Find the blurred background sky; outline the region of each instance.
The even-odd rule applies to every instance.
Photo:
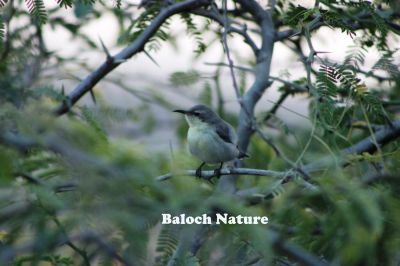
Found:
[[[195,39],[185,33],[185,28],[179,18],[175,17],[171,20],[170,33],[178,38],[175,46],[164,42],[158,51],[150,51],[151,56],[156,60],[158,66],[144,54],[140,53],[121,65],[107,76],[112,79],[120,79],[132,89],[141,91],[156,90],[182,108],[187,108],[198,103],[197,99],[202,89],[202,82],[186,87],[173,87],[169,80],[171,74],[177,71],[187,71],[193,69],[200,71],[204,79],[214,74],[216,67],[208,64],[221,62],[223,52],[221,43],[217,41],[199,58],[195,58],[194,51],[196,47]],[[155,105],[151,105],[155,115],[157,128],[151,135],[141,134],[136,134],[134,123],[127,123],[123,125],[123,130],[116,130],[115,134],[124,135],[134,141],[156,149],[164,150],[169,148],[170,144],[177,145],[175,137],[175,124],[183,117]],[[89,69],[94,69],[104,61],[106,55],[100,50],[94,50],[72,38],[71,34],[59,27],[53,28],[46,26],[44,34],[49,50],[64,56],[74,55],[78,60],[87,65]],[[313,34],[314,48],[318,51],[328,52],[320,55],[336,61],[342,61],[354,41],[349,35],[323,27]],[[84,27],[84,33],[100,47],[100,38],[106,46],[114,54],[120,51],[124,46],[117,46],[118,30],[118,23],[110,13],[104,13],[100,17]],[[294,80],[305,75],[303,66],[294,53],[284,45],[279,42],[275,44],[271,75],[290,80]],[[295,96],[287,99],[276,115],[289,125],[308,126],[310,122],[301,116],[308,116],[308,99],[304,96]],[[96,94],[112,105],[124,108],[128,108],[140,104],[140,100],[110,82],[101,81],[95,88]],[[220,78],[225,100],[224,107],[231,112],[238,112],[239,108],[235,95],[231,76],[227,67],[221,74]],[[70,77],[75,76],[83,79],[89,72],[75,65],[68,68],[65,73],[60,73],[54,82],[57,87],[65,86],[66,91],[72,90],[78,82]],[[228,44],[235,56],[234,63],[241,66],[249,66],[242,62],[252,59],[250,50],[240,37],[235,36],[228,39]],[[267,111],[279,97],[277,89],[281,84],[275,81],[272,86],[267,90],[258,104],[256,111]],[[370,50],[366,56],[366,67],[371,66],[379,56],[376,51]],[[60,9],[59,15],[74,21],[73,9]],[[313,1],[292,1],[305,6],[313,5]],[[87,95],[79,102],[92,104],[91,97]],[[57,6],[54,0],[46,0],[46,7]],[[251,86],[252,78],[250,74],[247,79],[247,87]],[[308,46],[303,43],[304,53],[308,53]],[[131,4],[139,4],[141,1],[130,1]],[[205,41],[214,37],[210,35],[205,37]],[[255,39],[259,44],[259,38],[253,33]],[[367,85],[376,86],[365,80]],[[258,1],[265,5],[267,1]],[[122,9],[127,2],[123,2]],[[216,31],[218,26],[214,25]],[[396,40],[392,42],[397,45]]]

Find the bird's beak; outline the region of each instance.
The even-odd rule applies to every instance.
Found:
[[[172,112],[176,112],[184,114],[188,114],[189,112],[190,111],[183,110],[177,109],[179,110],[175,110]]]

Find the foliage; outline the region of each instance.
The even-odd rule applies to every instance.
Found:
[[[172,75],[170,77],[170,81],[172,85],[177,86],[186,86],[194,84],[200,79],[200,76],[198,72],[194,70],[190,70],[192,71],[182,72],[178,72],[172,73]]]
[[[0,0],[0,227],[0,265],[320,265],[397,265],[399,261],[400,232],[399,135],[398,124],[400,85],[399,51],[392,40],[398,38],[399,11],[391,1],[360,1],[324,0],[302,6],[292,1],[278,0],[274,8],[258,9],[257,0],[227,1],[228,10],[224,10],[224,0],[194,8],[186,7],[176,14],[177,20],[168,16],[139,49],[156,65],[166,43],[175,47],[183,35],[195,40],[192,49],[195,59],[189,69],[174,70],[159,64],[160,71],[169,72],[169,81],[143,85],[145,77],[132,78],[111,70],[130,58],[116,58],[114,51],[94,40],[87,33],[87,26],[95,24],[106,14],[117,21],[115,45],[120,49],[145,38],[154,22],[160,20],[160,14],[187,1],[142,1],[140,6],[118,0],[114,2],[60,0],[54,8],[45,6],[43,0],[9,1]],[[239,163],[244,167],[277,171],[277,176],[238,175],[233,184],[226,178],[206,180],[180,174],[183,169],[195,169],[199,163],[185,152],[187,127],[185,119],[173,124],[171,110],[183,107],[185,102],[206,104],[215,108],[222,117],[234,126],[249,126],[247,151],[251,157]],[[162,213],[193,216],[227,213],[233,216],[268,216],[270,224],[244,225],[161,225]],[[266,49],[269,38],[260,38],[267,26],[280,43],[288,47],[304,66],[300,77],[291,78],[291,68],[278,78],[263,69],[270,58],[279,58],[278,49]],[[354,40],[342,59],[316,49],[314,33],[323,27],[342,32],[342,37]],[[79,46],[79,51],[68,55],[47,49],[49,31],[64,29]],[[286,98],[307,96],[309,114],[301,115],[285,103]],[[88,52],[105,59],[99,69],[109,68],[110,76],[99,76],[100,83],[94,82],[99,68],[84,61]],[[165,125],[176,130],[175,138],[165,150],[156,138],[164,134]],[[275,88],[279,97],[270,110],[261,95]],[[195,64],[209,53],[213,56],[213,73]],[[70,100],[85,84],[91,84],[86,91],[88,100],[77,103]],[[233,62],[231,66],[220,43],[225,25],[228,35],[226,39]],[[110,101],[104,91],[120,92],[129,105]],[[68,106],[68,115],[54,116],[54,106],[63,103]],[[283,109],[300,121],[294,125],[287,125]],[[372,148],[351,152],[360,143],[374,144]],[[155,177],[172,172],[172,178],[161,182]],[[242,108],[242,113],[232,112],[231,103]],[[392,132],[381,141],[376,140],[382,133]],[[245,110],[243,106],[254,100],[254,106]],[[154,148],[141,142],[148,137]],[[242,46],[251,43],[250,55]],[[183,26],[181,33],[175,30],[176,23]],[[374,53],[378,55],[371,63],[370,55]],[[235,99],[235,88],[241,98]],[[238,133],[243,140],[246,134]]]
[[[0,19],[0,40],[2,41],[4,39],[5,29],[3,21]]]
[[[201,31],[198,30],[199,27],[194,23],[192,18],[190,14],[183,13],[181,16],[182,21],[184,22],[187,28],[187,33],[195,38],[197,47],[194,52],[197,54],[201,54],[205,52],[207,48],[207,46],[204,42],[203,40]]]
[[[47,13],[44,4],[42,0],[27,0],[26,4],[30,13],[34,15],[37,20],[38,20],[40,24],[44,24],[47,20]]]

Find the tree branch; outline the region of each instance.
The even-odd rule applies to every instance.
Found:
[[[295,260],[303,265],[318,266],[325,266],[329,265],[329,264],[310,253],[294,243],[284,239],[282,237],[280,234],[274,231],[270,230],[271,238],[273,239],[272,242],[273,247],[279,252]]]
[[[228,175],[245,175],[264,176],[281,177],[285,176],[286,172],[281,172],[269,170],[260,169],[242,168],[234,168],[230,169],[226,168],[228,169],[222,169],[220,173],[221,176]],[[191,176],[195,177],[196,175],[196,171],[194,170],[186,170],[184,171],[180,171],[176,173],[168,173],[164,175],[156,177],[156,180],[160,181],[164,181],[169,179],[175,176]],[[208,180],[213,177],[217,176],[214,171],[202,171],[201,174],[201,178]]]
[[[252,15],[258,24],[261,30],[262,43],[260,51],[255,55],[256,57],[257,63],[255,67],[255,80],[251,87],[244,95],[242,100],[244,107],[242,107],[239,115],[238,136],[238,145],[241,150],[246,151],[252,134],[254,131],[252,121],[249,121],[249,115],[253,116],[254,112],[254,108],[266,89],[270,84],[269,79],[270,69],[274,43],[275,30],[271,12],[264,10],[255,0],[237,0],[236,2],[240,3],[242,7]]]
[[[274,248],[291,258],[296,260],[296,261],[301,263],[302,265],[317,266],[326,266],[331,264],[325,262],[317,257],[307,252],[302,248],[298,246],[291,242],[285,241],[279,241],[274,244]]]
[[[62,102],[54,111],[55,114],[60,115],[67,113],[71,108],[84,94],[88,92],[104,77],[122,63],[134,55],[143,50],[146,43],[157,31],[166,20],[173,15],[182,12],[192,10],[211,3],[211,0],[186,0],[188,1],[181,2],[168,6],[161,10],[159,14],[154,19],[150,25],[135,39],[135,41],[120,52],[114,56],[107,56],[106,60],[95,70],[84,79],[77,86],[67,97],[67,101]]]
[[[278,77],[269,76],[271,80],[275,80],[280,82],[285,85],[292,88],[292,90],[286,92],[290,94],[292,93],[299,92],[308,92],[307,87],[306,87],[303,85],[288,81],[282,79]]]
[[[364,152],[374,152],[377,148],[374,141],[372,136],[370,136],[353,145],[340,151],[338,158],[340,158],[339,163],[344,166],[348,164],[347,155],[354,154],[361,154]],[[396,121],[392,123],[392,126],[387,126],[377,131],[374,135],[377,143],[382,146],[391,142],[395,140],[400,137],[400,121]],[[311,163],[304,166],[300,168],[303,172],[309,174],[316,171],[325,170],[332,162],[332,157],[328,157]],[[263,195],[263,189],[257,187],[252,188],[248,188],[240,190],[235,193],[238,196],[242,198],[249,198],[251,199],[254,195],[256,199],[267,198],[271,195]],[[288,174],[286,178],[290,178],[290,174]]]
[[[210,11],[202,9],[197,9],[190,12],[196,15],[208,18],[213,20],[219,24],[224,27],[228,26],[226,29],[227,33],[231,33],[232,32],[236,33],[240,35],[244,38],[245,43],[247,43],[253,51],[256,54],[259,50],[259,49],[252,38],[251,37],[247,32],[247,28],[244,24],[242,28],[242,29],[232,26],[230,21],[228,21],[228,25],[226,25],[226,23],[221,15],[215,11]]]
[[[245,106],[242,106],[242,96],[239,89],[236,78],[234,70],[234,63],[232,57],[231,59],[230,50],[227,41],[228,29],[231,27],[230,22],[228,18],[226,13],[227,5],[227,0],[224,0],[223,3],[224,14],[223,19],[223,23],[224,31],[221,39],[224,51],[226,54],[227,59],[231,76],[233,85],[235,91],[236,97],[238,100],[242,108],[245,108]],[[255,53],[257,53],[259,49],[257,49]]]
[[[393,122],[391,126],[386,126],[379,130],[372,136],[370,136],[349,147],[344,149],[340,152],[338,157],[342,160],[340,163],[345,165],[349,162],[346,159],[347,155],[354,154],[361,154],[365,152],[373,153],[377,150],[374,139],[378,145],[383,146],[388,143],[400,137],[400,120]],[[314,172],[325,168],[330,163],[331,159],[330,158],[326,158],[307,165],[301,168],[307,173]]]
[[[243,66],[234,65],[233,68],[241,71],[247,72],[253,74],[254,74],[254,70],[250,68]],[[216,66],[220,66],[229,67],[229,64],[227,64],[223,62],[216,63],[210,62],[205,62],[205,65]]]

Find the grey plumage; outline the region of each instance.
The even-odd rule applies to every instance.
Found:
[[[199,168],[198,171],[199,172],[204,163],[213,164],[221,163],[220,168],[222,167],[222,163],[230,161],[238,158],[242,158],[246,156],[246,154],[240,151],[237,146],[237,136],[232,126],[226,122],[207,106],[203,105],[197,105],[187,110],[175,110],[175,112],[183,113],[189,125],[188,136],[188,143],[190,152],[204,162]]]

